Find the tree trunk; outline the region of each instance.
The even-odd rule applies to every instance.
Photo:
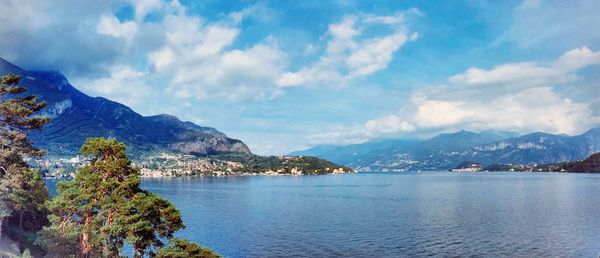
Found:
[[[0,245],[2,242],[2,238],[3,234],[2,236],[3,230],[3,225],[4,217],[0,217]]]
[[[91,221],[92,217],[90,212],[87,212],[85,216],[84,220],[82,236],[80,246],[81,244],[81,251],[82,257],[89,258],[91,254],[92,248],[92,247],[90,243],[90,235],[89,228]]]

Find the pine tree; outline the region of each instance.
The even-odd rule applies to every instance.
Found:
[[[170,240],[170,245],[159,249],[157,253],[156,258],[216,258],[220,257],[218,254],[211,250],[190,242],[186,240],[174,238]]]
[[[58,196],[49,202],[48,207],[50,211],[50,225],[42,230],[42,244],[49,248],[54,256],[78,256],[83,257],[120,256],[124,243],[132,244],[136,257],[155,255],[155,251],[164,246],[163,240],[172,238],[174,232],[184,227],[179,212],[172,204],[158,196],[140,188],[141,179],[138,168],[133,167],[125,152],[125,145],[113,139],[109,140],[102,138],[89,138],[81,148],[82,155],[88,159],[90,164],[80,167],[73,181],[60,183],[58,187]]]
[[[8,194],[8,190],[4,184],[1,184],[1,180],[0,183],[0,242],[2,242],[3,236],[3,230],[4,222],[5,218],[9,217],[12,213],[11,205]]]
[[[0,78],[0,237],[4,228],[6,219],[17,220],[20,231],[35,231],[41,227],[38,222],[43,222],[45,217],[43,205],[48,195],[43,181],[37,172],[31,170],[23,159],[25,155],[33,156],[44,155],[43,151],[37,150],[27,138],[27,131],[38,129],[49,122],[49,118],[37,115],[37,112],[46,106],[46,102],[39,102],[35,96],[23,96],[26,89],[19,86],[20,77],[16,75],[5,75]]]
[[[5,75],[0,78],[0,109],[0,149],[3,155],[0,158],[0,162],[18,162],[18,160],[11,160],[8,158],[19,158],[18,156],[14,156],[14,152],[21,155],[42,155],[45,153],[35,148],[32,143],[28,140],[26,132],[32,130],[39,129],[49,122],[49,118],[37,115],[35,114],[46,106],[46,102],[39,102],[37,97],[33,96],[20,96],[27,90],[19,85],[20,77],[16,75]],[[6,164],[1,164],[0,173],[7,173]]]

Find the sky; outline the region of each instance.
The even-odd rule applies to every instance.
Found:
[[[118,1],[0,0],[0,56],[27,70],[57,70],[62,72],[76,88],[92,96],[102,96],[127,105],[142,115],[171,114],[183,120],[216,128],[231,137],[241,139],[257,154],[282,154],[322,144],[351,144],[384,138],[425,138],[439,133],[462,130],[481,131],[490,129],[526,133],[539,131],[577,135],[600,124],[600,0],[421,1],[395,0],[363,1],[343,0],[321,1],[216,1],[126,0]]]

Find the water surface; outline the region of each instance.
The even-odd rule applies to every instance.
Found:
[[[528,173],[467,173],[427,172],[423,173],[368,173],[352,175],[256,177],[212,177],[144,179],[143,187],[172,201],[181,211],[187,228],[178,234],[209,247],[228,257],[319,256],[382,256],[386,257],[439,255],[444,256],[560,256],[597,257],[600,253],[600,175],[590,174]]]

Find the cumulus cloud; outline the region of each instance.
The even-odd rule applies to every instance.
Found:
[[[138,107],[144,99],[148,99],[151,95],[153,91],[148,90],[150,86],[145,83],[145,78],[149,74],[137,70],[128,66],[116,66],[112,68],[108,77],[103,77],[99,79],[88,79],[84,78],[73,80],[74,85],[80,85],[80,89],[94,95],[107,96],[111,96],[111,100],[119,102],[131,107]]]
[[[591,107],[586,103],[578,103],[568,98],[563,97],[553,91],[551,87],[540,87],[528,89],[512,94],[501,96],[490,102],[482,102],[474,101],[470,102],[446,100],[426,101],[417,104],[419,111],[414,119],[423,128],[452,128],[456,129],[463,128],[475,130],[496,129],[508,130],[520,132],[541,131],[555,133],[577,134],[600,122],[599,118],[593,116]],[[428,112],[420,112],[425,109]]]
[[[579,69],[586,66],[600,63],[600,51],[595,52],[584,46],[583,47],[571,50],[565,53],[552,63],[544,63],[528,62],[504,64],[488,70],[477,68],[469,68],[466,72],[452,76],[449,81],[460,84],[477,85],[495,85],[518,84],[524,84],[528,85],[535,84],[542,85],[559,81],[566,81],[573,78],[573,73]]]
[[[269,37],[260,42],[245,48],[232,48],[241,33],[237,25],[250,16],[259,18],[265,21],[274,16],[271,10],[259,4],[228,15],[224,21],[208,22],[197,16],[188,15],[183,7],[175,2],[170,7],[153,1],[133,1],[136,19],[132,21],[119,21],[115,16],[105,15],[100,18],[96,29],[98,33],[111,36],[129,42],[134,41],[138,42],[148,33],[163,35],[163,43],[151,48],[147,55],[151,73],[156,75],[168,84],[167,92],[182,98],[220,98],[232,101],[250,99],[258,100],[272,98],[278,96],[284,88],[291,86],[319,85],[333,87],[345,86],[353,79],[363,77],[387,68],[394,54],[411,37],[403,24],[404,13],[399,13],[393,16],[381,16],[369,15],[347,16],[338,23],[330,24],[326,35],[330,38],[324,44],[325,51],[316,63],[305,67],[295,72],[289,71],[289,63],[287,54],[281,51],[275,38]],[[163,11],[164,19],[148,30],[149,23],[142,18],[149,13]],[[391,32],[368,37],[361,37],[362,32],[366,27],[383,26]]]
[[[10,40],[0,42],[0,55],[27,68],[61,70],[89,94],[103,96],[129,104],[141,102],[144,91],[164,91],[178,97],[187,98],[224,97],[230,100],[257,98],[274,95],[277,90],[275,82],[286,66],[284,53],[277,48],[276,40],[270,39],[243,49],[236,49],[231,46],[241,33],[236,24],[249,17],[266,17],[267,7],[255,5],[245,9],[235,15],[235,23],[227,19],[209,22],[198,16],[187,13],[185,8],[177,1],[145,0],[131,0],[130,4],[134,11],[134,20],[121,20],[113,14],[128,3],[107,5],[93,11],[78,5],[51,5],[42,0],[30,6],[14,3],[15,14],[2,9],[0,19],[7,21],[0,26],[0,37]],[[71,33],[56,33],[51,36],[64,35],[60,40],[53,40],[45,32],[67,31]],[[149,14],[160,16],[160,20],[145,20]],[[58,15],[66,13],[73,19],[64,19]],[[34,17],[30,20],[25,20],[25,15]],[[128,76],[119,73],[123,68]],[[133,89],[139,90],[141,94],[134,94]]]
[[[275,91],[274,87],[269,87],[281,72],[285,58],[283,53],[271,45],[267,44],[258,44],[248,49],[227,51],[211,57],[206,61],[202,60],[192,61],[188,66],[179,66],[173,69],[175,76],[169,89],[173,91],[177,96],[203,98],[210,96],[216,96],[227,100],[235,100],[251,98],[258,99],[268,98]]]
[[[490,129],[506,130],[524,133],[539,131],[554,133],[579,134],[592,127],[600,125],[600,115],[597,111],[600,91],[590,92],[592,101],[578,101],[564,95],[564,91],[556,90],[560,87],[578,87],[565,78],[575,78],[577,70],[600,63],[600,52],[595,52],[585,47],[568,50],[554,61],[549,63],[530,62],[499,65],[492,69],[471,68],[464,72],[449,78],[450,86],[442,87],[438,86],[433,90],[423,89],[415,90],[410,100],[399,112],[367,121],[364,125],[357,126],[314,135],[310,137],[311,142],[325,141],[329,143],[347,144],[363,142],[374,138],[408,136],[413,137],[426,136],[445,131],[454,131],[464,129],[478,131]],[[472,87],[480,84],[484,87]]]
[[[366,136],[373,136],[373,135],[377,136],[381,134],[404,132],[411,132],[415,130],[415,127],[407,121],[404,121],[397,116],[389,115],[382,118],[370,120],[366,122],[364,126]]]
[[[29,69],[45,69],[54,70],[59,69],[67,75],[80,74],[96,74],[105,71],[105,66],[114,62],[120,58],[121,54],[122,42],[112,37],[96,33],[96,28],[100,15],[112,13],[118,8],[119,4],[111,1],[94,1],[90,0],[74,1],[47,1],[41,0],[23,1],[9,0],[3,1],[0,11],[0,56]],[[92,4],[95,8],[89,8]]]
[[[585,46],[567,51],[555,60],[548,63],[535,62],[513,63],[501,65],[488,70],[479,68],[471,68],[463,73],[450,77],[449,81],[453,84],[448,91],[459,91],[459,94],[439,94],[425,94],[421,92],[425,97],[413,99],[413,103],[418,111],[411,119],[422,128],[464,128],[477,130],[492,129],[502,129],[520,132],[541,131],[557,133],[577,134],[599,124],[600,117],[592,112],[595,108],[592,102],[576,101],[557,90],[562,87],[574,88],[578,77],[578,70],[595,65],[600,64],[600,51],[593,51]],[[600,92],[589,92],[593,96],[598,96]],[[478,85],[484,86],[484,88],[471,88]],[[484,94],[492,92],[491,98]]]
[[[423,99],[409,103],[416,112],[402,112],[370,120],[361,126],[340,129],[324,133],[314,134],[309,137],[309,142],[315,144],[355,144],[382,137],[420,137],[446,131],[468,130],[481,131],[489,129],[504,130],[525,133],[540,131],[554,133],[579,134],[590,128],[600,124],[600,116],[594,113],[595,107],[590,103],[579,103],[571,99],[561,96],[549,87],[541,87],[524,90],[518,93],[501,96],[491,102],[485,102],[474,100],[457,100]]]
[[[415,40],[418,34],[409,35],[404,23],[405,16],[418,13],[415,8],[408,11],[391,16],[361,15],[347,15],[340,22],[329,25],[325,53],[314,63],[296,71],[284,73],[277,81],[277,85],[282,88],[306,85],[311,85],[343,87],[351,80],[369,75],[387,68],[396,52],[409,40]],[[362,32],[372,26],[383,26],[391,31],[383,35],[361,37]]]
[[[201,99],[212,98],[232,101],[251,100],[268,100],[278,96],[289,86],[312,86],[339,87],[347,85],[354,79],[364,77],[387,68],[397,50],[407,41],[417,37],[409,35],[404,23],[405,15],[419,13],[415,9],[386,16],[366,14],[348,15],[338,22],[330,24],[321,41],[312,43],[312,55],[300,63],[310,62],[315,55],[321,55],[315,63],[291,71],[288,53],[281,50],[277,39],[271,36],[241,45],[236,45],[242,34],[243,20],[252,19],[265,23],[272,22],[279,14],[265,5],[260,3],[223,15],[216,20],[208,20],[189,11],[177,1],[149,0],[131,0],[120,2],[97,4],[86,0],[73,3],[52,3],[34,0],[30,2],[10,1],[0,12],[0,37],[7,40],[0,41],[0,55],[27,68],[60,70],[73,80],[88,84],[80,85],[87,93],[100,95],[114,99],[123,99],[116,90],[107,90],[117,87],[127,90],[128,85],[118,85],[123,81],[115,71],[126,67],[144,75],[136,77],[140,81],[139,86],[146,85],[145,91],[157,90],[175,97]],[[124,7],[133,8],[133,17],[124,19],[115,14]],[[377,29],[366,35],[362,34],[366,29]],[[102,83],[109,83],[113,85],[101,87]],[[140,102],[138,98],[127,102]],[[55,40],[56,35],[60,35],[61,40]]]
[[[167,92],[182,98],[194,98],[201,99],[209,97],[221,98],[225,100],[258,99],[267,98],[276,91],[274,82],[282,72],[287,65],[285,53],[279,50],[275,40],[267,40],[244,49],[232,49],[231,46],[238,37],[240,32],[233,24],[221,23],[204,23],[201,18],[187,15],[183,12],[177,12],[166,16],[159,29],[164,32],[165,41],[164,45],[148,54],[149,65],[154,73],[168,82]]]
[[[132,21],[128,21],[122,22],[118,20],[118,18],[112,15],[102,15],[96,28],[97,32],[100,34],[108,35],[112,36],[116,38],[121,38],[125,39],[129,42],[131,41],[137,32],[138,28],[137,24]]]
[[[135,16],[136,20],[143,20],[145,16],[153,11],[159,10],[163,8],[163,1],[161,0],[131,0],[131,2],[134,8]],[[174,4],[178,5],[178,1],[174,1]]]

